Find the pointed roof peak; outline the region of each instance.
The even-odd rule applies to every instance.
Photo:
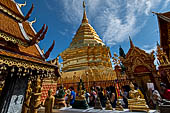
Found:
[[[87,15],[86,14],[86,10],[85,1],[83,1],[84,14],[83,15],[82,23],[88,23]]]
[[[159,42],[157,40],[157,46],[160,46]]]
[[[131,48],[135,47],[132,41],[130,36],[129,35],[130,45]]]

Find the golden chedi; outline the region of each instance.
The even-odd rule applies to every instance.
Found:
[[[111,57],[110,48],[105,45],[97,34],[93,27],[88,23],[88,20],[86,15],[85,4],[84,5],[84,12],[82,22],[75,35],[69,47],[61,53],[60,54],[60,55],[63,60],[62,64],[63,64],[62,70],[62,74],[61,78],[62,80],[59,79],[58,84],[68,84],[78,82],[79,82],[80,77],[85,83],[89,82],[111,80],[115,80],[116,78],[116,74],[114,70],[112,69],[112,65],[110,59]],[[88,75],[85,73],[88,72]]]
[[[147,104],[146,103],[145,99],[142,99],[140,93],[138,92],[139,91],[134,89],[134,86],[131,81],[130,86],[131,90],[129,92],[129,98],[131,99],[128,99],[128,107],[130,111],[134,111],[132,110],[137,111],[147,111],[148,113],[149,109],[149,108]]]

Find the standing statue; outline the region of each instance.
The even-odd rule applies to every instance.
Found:
[[[29,81],[28,84],[27,88],[26,93],[24,104],[22,111],[22,113],[28,113],[29,109],[29,107],[28,107],[30,102],[32,91],[31,85],[31,81]]]
[[[35,81],[33,81],[32,89],[33,89],[31,96],[29,107],[30,109],[29,113],[37,113],[38,111],[38,109],[41,105],[41,81],[39,77],[39,75]]]
[[[139,111],[147,111],[148,113],[149,109],[149,108],[147,104],[146,103],[145,99],[142,99],[140,94],[139,91],[134,89],[134,86],[131,81],[130,86],[131,90],[129,91],[129,95],[130,99],[128,99],[128,107],[131,112],[132,110]]]
[[[48,89],[48,95],[43,106],[45,107],[45,113],[52,113],[52,110],[54,105],[54,101],[55,99],[53,95],[52,94],[52,93],[53,92],[51,88],[49,91]]]

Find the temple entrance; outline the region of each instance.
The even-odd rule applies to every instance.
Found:
[[[145,91],[147,87],[147,83],[150,82],[151,82],[150,75],[151,77],[151,73],[147,67],[140,65],[142,66],[137,66],[134,71],[134,78],[137,83],[139,86],[140,87],[142,87]]]

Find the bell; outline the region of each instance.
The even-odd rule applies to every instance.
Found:
[[[15,72],[14,66],[11,70],[11,72]]]

